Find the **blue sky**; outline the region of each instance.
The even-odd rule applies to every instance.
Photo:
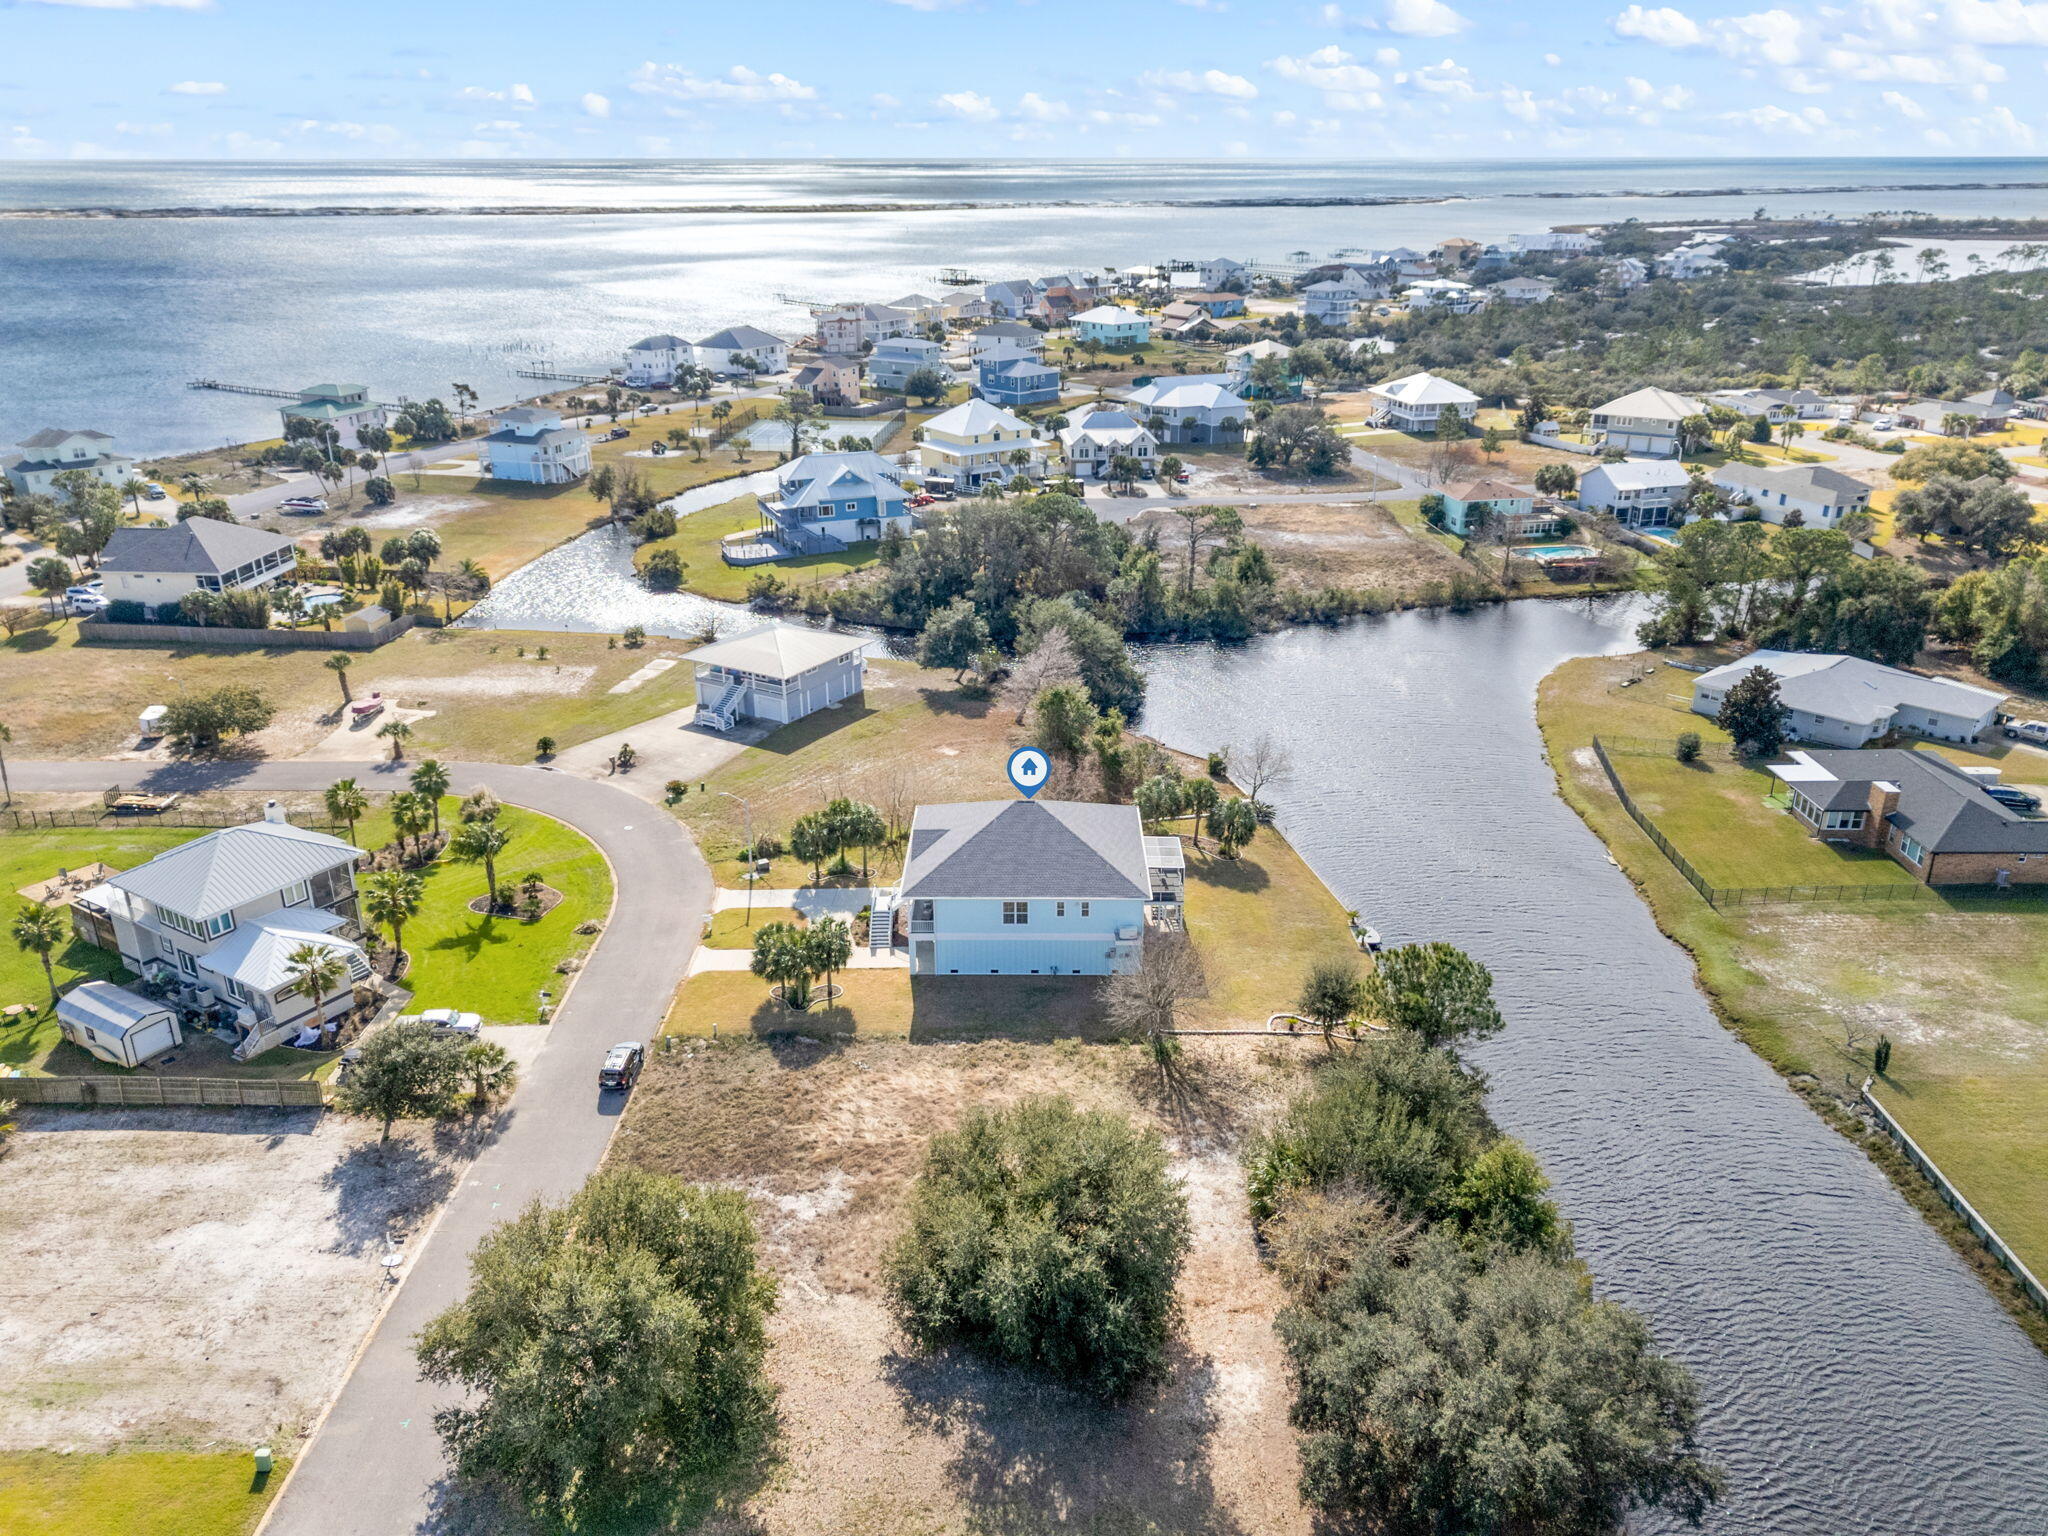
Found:
[[[602,0],[597,4],[407,0],[0,0],[0,158],[752,157],[1220,156],[1429,159],[1453,157],[2031,154],[2047,134],[2048,0],[1845,0],[1776,6],[1451,0],[784,0],[774,3]]]

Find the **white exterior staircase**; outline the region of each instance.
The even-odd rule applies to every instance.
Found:
[[[887,949],[893,946],[894,913],[897,896],[895,889],[874,889],[870,913],[868,944],[872,949]]]

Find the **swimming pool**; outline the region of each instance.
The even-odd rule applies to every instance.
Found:
[[[339,604],[345,600],[345,594],[337,589],[310,592],[303,595],[303,601],[309,609]]]
[[[1597,556],[1597,550],[1590,546],[1574,544],[1547,544],[1520,547],[1516,550],[1516,554],[1545,563],[1559,560],[1582,559]]]
[[[1678,538],[1676,530],[1667,528],[1646,528],[1635,529],[1635,531],[1645,537],[1667,544],[1677,544]]]

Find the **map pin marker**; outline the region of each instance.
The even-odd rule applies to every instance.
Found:
[[[1050,765],[1047,756],[1037,748],[1026,747],[1015,750],[1009,757],[1007,766],[1009,779],[1027,799],[1033,797],[1049,777]]]

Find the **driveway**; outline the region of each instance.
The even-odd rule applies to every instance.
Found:
[[[328,1414],[299,1460],[261,1528],[268,1536],[396,1536],[428,1524],[444,1482],[443,1458],[431,1415],[448,1399],[419,1380],[410,1340],[433,1316],[461,1297],[468,1278],[468,1256],[480,1237],[537,1198],[557,1199],[576,1189],[601,1161],[623,1109],[624,1095],[599,1096],[594,1079],[605,1048],[621,1039],[653,1040],[684,971],[713,898],[711,876],[688,834],[672,817],[611,785],[530,767],[451,763],[455,792],[483,785],[507,802],[554,816],[574,826],[602,849],[614,872],[617,896],[611,917],[528,1068],[499,1134],[481,1153],[419,1252]],[[401,788],[406,764],[289,762],[257,765],[165,765],[143,782],[152,789],[316,790],[349,775],[372,787]],[[20,790],[77,790],[104,787],[104,763],[12,762],[12,780]]]

